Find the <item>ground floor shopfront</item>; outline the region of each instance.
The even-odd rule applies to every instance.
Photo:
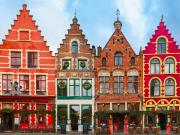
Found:
[[[19,97],[9,96],[2,96],[0,99],[0,127],[1,131],[17,131],[21,130],[25,132],[26,131],[30,131],[30,130],[34,132],[43,131],[54,130],[55,113],[54,108],[54,97],[33,97],[23,96]]]
[[[73,131],[82,132],[83,130],[83,126],[84,124],[88,124],[89,128],[89,130],[93,130],[94,116],[94,109],[93,104],[94,104],[93,100],[84,100],[80,99],[82,100],[58,100],[56,106],[56,129],[57,131],[61,130],[61,125],[65,125],[66,127],[65,131]]]

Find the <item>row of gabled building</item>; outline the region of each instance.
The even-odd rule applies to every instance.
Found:
[[[110,125],[113,131],[122,131],[125,124],[134,124],[144,128],[148,125],[159,125],[163,131],[167,124],[180,124],[180,117],[179,113],[180,107],[180,50],[165,25],[162,19],[144,50],[140,49],[139,54],[135,53],[128,41],[121,31],[122,24],[118,17],[114,24],[114,32],[103,49],[100,47],[96,48],[87,43],[87,40],[82,32],[76,16],[72,19],[72,23],[55,56],[51,52],[38,27],[27,9],[27,5],[23,5],[23,7],[14,23],[0,46],[0,126],[2,130],[30,129],[35,130],[50,130],[53,128],[59,129],[61,125],[66,124],[66,131],[82,131],[84,123],[89,123],[91,129],[101,126],[103,124]]]

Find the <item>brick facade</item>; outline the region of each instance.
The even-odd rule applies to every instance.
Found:
[[[11,28],[0,46],[0,108],[0,112],[9,109],[9,113],[2,113],[0,120],[0,124],[2,124],[2,129],[7,130],[16,129],[16,127],[23,128],[30,128],[32,125],[36,128],[44,128],[53,126],[53,114],[42,114],[42,115],[34,113],[30,114],[26,117],[19,113],[11,114],[11,111],[16,110],[22,110],[27,111],[31,110],[38,111],[38,106],[44,110],[41,111],[52,111],[55,103],[55,58],[49,50],[49,48],[46,44],[46,42],[38,29],[38,27],[27,9],[27,5],[23,5],[22,9],[11,27]],[[7,123],[6,122],[8,118],[10,124],[9,127],[6,127]]]

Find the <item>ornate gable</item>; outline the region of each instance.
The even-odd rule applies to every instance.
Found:
[[[22,10],[20,10],[20,14],[16,16],[18,17],[16,18],[18,19],[14,20],[14,24],[10,26],[12,27],[11,28],[8,32],[8,35],[6,35],[4,42],[9,41],[31,41],[44,42],[43,36],[41,36],[41,32],[42,31],[38,30],[38,26],[34,23],[37,22],[33,20],[33,16],[28,13],[31,11],[27,10],[27,5],[24,4]]]
[[[63,42],[64,43],[60,44],[60,48],[58,48],[58,53],[62,53],[65,52],[71,54],[71,46],[73,41],[76,41],[78,44],[78,52],[81,53],[91,53],[90,43],[89,45],[87,42],[88,41],[85,37],[85,36],[80,28],[80,24],[78,23],[78,19],[75,17],[77,16],[75,16],[72,21],[72,24],[70,24],[70,29],[68,29],[68,33],[65,35],[65,39],[63,39]]]
[[[152,36],[150,40],[147,44],[147,46],[146,46],[144,51],[142,52],[145,54],[155,54],[157,51],[157,40],[161,37],[165,38],[166,40],[167,45],[166,47],[167,53],[175,53],[180,52],[180,49],[178,49],[178,44],[177,46],[176,42],[169,32],[169,31],[163,21],[163,19],[161,19],[161,20],[155,31],[155,32]]]

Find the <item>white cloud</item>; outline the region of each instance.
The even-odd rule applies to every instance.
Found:
[[[146,16],[143,12],[144,5],[143,0],[129,0],[131,1],[123,0],[115,0],[115,4],[118,9],[119,7],[120,13],[120,18],[123,17],[123,19],[127,22],[130,27],[130,28],[127,29],[131,32],[131,34],[136,40],[137,45],[139,45],[144,42],[143,41],[146,36],[147,32],[147,26],[146,24],[147,20]]]

